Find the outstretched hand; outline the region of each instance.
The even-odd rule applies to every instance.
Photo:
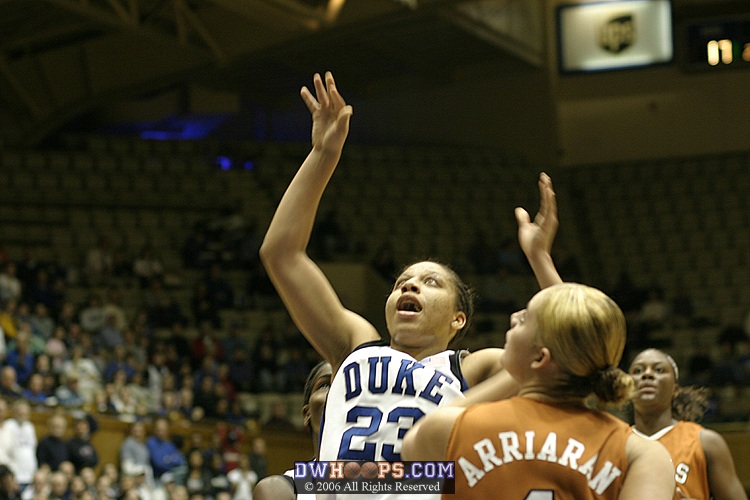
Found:
[[[520,245],[527,257],[539,252],[551,253],[552,246],[559,224],[557,214],[557,203],[551,179],[546,173],[541,173],[538,183],[540,194],[540,207],[532,223],[527,211],[519,206],[515,210],[515,214],[518,225],[518,237]]]
[[[313,117],[312,142],[314,149],[339,153],[342,149],[349,130],[349,121],[353,111],[351,106],[346,104],[344,100],[338,92],[332,73],[326,71],[325,78],[325,85],[319,73],[314,75],[314,85],[316,96],[313,96],[307,87],[303,87],[300,93]]]

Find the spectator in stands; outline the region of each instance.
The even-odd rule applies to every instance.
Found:
[[[102,389],[102,382],[100,372],[96,364],[84,351],[83,343],[83,337],[82,342],[73,345],[71,349],[71,357],[63,363],[61,370],[62,377],[68,379],[73,378],[78,380],[78,384],[77,391],[86,403],[93,401],[95,394]]]
[[[95,293],[91,293],[88,297],[85,305],[81,310],[79,314],[79,324],[82,329],[93,334],[97,333],[106,325],[106,318],[105,313],[100,296]]]
[[[156,497],[155,491],[152,484],[148,481],[145,469],[139,465],[133,465],[124,468],[121,477],[120,489],[124,492],[120,497],[124,500],[132,498],[133,500],[150,499]]]
[[[108,408],[123,417],[133,417],[138,414],[140,410],[137,401],[133,396],[127,384],[127,377],[124,371],[120,370],[116,372],[113,383],[107,385],[106,390],[108,397]]]
[[[17,301],[14,299],[10,299],[2,301],[3,307],[1,312],[0,310],[0,328],[4,334],[4,338],[6,342],[17,337],[17,321],[16,317],[17,309]]]
[[[50,491],[48,499],[51,500],[73,500],[70,498],[69,483],[69,477],[64,473],[59,471],[57,472],[53,472],[50,476]]]
[[[238,467],[228,472],[227,477],[232,486],[232,500],[252,500],[252,492],[259,479],[257,473],[251,468],[248,455],[240,454]]]
[[[122,295],[119,289],[115,287],[109,287],[106,292],[103,308],[105,317],[115,316],[115,327],[122,331],[128,327],[128,321],[126,313],[122,303]]]
[[[43,352],[45,347],[45,340],[39,336],[33,334],[30,324],[27,322],[20,322],[18,326],[18,336],[24,335],[28,340],[30,352],[35,356]],[[16,345],[16,340],[10,340],[7,346],[9,350],[15,349]]]
[[[0,274],[0,300],[6,302],[10,300],[17,301],[21,299],[23,288],[22,284],[17,275],[17,268],[14,262],[8,262],[5,266],[4,272]]]
[[[205,357],[210,357],[214,360],[219,360],[223,359],[224,354],[221,343],[217,337],[216,333],[211,324],[204,322],[199,325],[198,333],[191,343],[190,348],[192,365],[196,367],[203,366]]]
[[[31,500],[44,499],[49,497],[50,491],[49,477],[50,471],[46,468],[40,468],[35,473],[31,484],[28,485],[21,493],[21,500]]]
[[[22,488],[17,481],[13,472],[9,467],[0,464],[0,497],[4,500],[21,500],[21,495],[20,495]]]
[[[112,275],[114,268],[114,262],[111,242],[106,236],[100,236],[96,245],[87,251],[85,260],[84,271],[88,286],[94,287],[99,286]]]
[[[210,456],[209,469],[211,473],[211,494],[214,498],[218,498],[221,495],[229,493],[231,490],[231,484],[228,479],[226,473],[225,465],[223,461],[222,455],[217,453]]]
[[[228,359],[231,355],[233,353],[240,350],[248,350],[249,348],[245,333],[242,329],[242,323],[235,321],[229,327],[224,337],[220,339],[221,350],[224,356],[221,359]]]
[[[145,443],[146,435],[144,421],[137,421],[131,424],[128,435],[121,444],[119,452],[120,464],[123,474],[129,468],[140,467],[143,469],[148,482],[152,484],[153,478],[153,473],[151,469],[151,462],[149,450]]]
[[[220,397],[225,397],[231,401],[233,401],[236,397],[236,389],[232,381],[229,376],[229,364],[225,362],[222,362],[217,365],[214,376],[216,384],[216,394]]]
[[[115,347],[124,345],[124,339],[122,330],[117,325],[117,318],[113,315],[106,316],[106,321],[104,327],[97,333],[95,343],[97,348],[106,352],[111,352]]]
[[[17,482],[23,489],[32,482],[34,474],[38,467],[36,455],[37,441],[37,437],[34,425],[29,421],[30,411],[30,405],[24,400],[20,399],[13,402],[13,418],[8,421],[9,430],[9,434],[16,436],[10,467],[14,474]]]
[[[178,393],[179,397],[177,399],[179,405],[179,409],[184,418],[191,420],[194,420],[197,415],[204,416],[205,412],[202,405],[195,403],[195,397],[193,387],[181,387]],[[196,408],[201,412],[195,412]]]
[[[30,377],[34,370],[35,363],[35,359],[30,346],[30,335],[26,332],[20,332],[14,343],[14,347],[9,349],[5,361],[7,366],[14,368],[16,376],[16,382],[21,386],[26,385]]]
[[[56,318],[56,323],[57,325],[67,329],[74,323],[78,323],[78,314],[77,308],[75,304],[69,301],[64,301],[61,305]]]
[[[46,342],[44,352],[50,363],[50,369],[57,371],[61,370],[64,362],[68,359],[68,347],[66,342],[67,334],[65,327],[58,325],[55,329],[52,337]],[[40,359],[38,355],[37,360]]]
[[[50,394],[46,392],[44,385],[44,378],[42,374],[34,372],[31,376],[28,383],[28,387],[23,390],[22,397],[29,401],[33,405],[44,405],[47,401],[50,395]]]
[[[204,456],[200,450],[192,450],[188,455],[188,468],[185,480],[185,486],[189,495],[211,496],[211,473],[204,463]]]
[[[271,410],[269,418],[263,423],[263,429],[279,431],[290,431],[295,430],[295,427],[289,418],[288,409],[285,403],[280,400],[276,400],[271,405]]]
[[[161,279],[164,273],[164,268],[160,259],[155,256],[153,247],[147,243],[142,247],[140,252],[133,263],[133,273],[138,280],[141,288],[143,289],[147,288],[153,279]]]
[[[57,471],[61,463],[68,461],[70,457],[65,435],[67,428],[67,420],[64,414],[60,413],[55,413],[47,419],[47,428],[48,434],[38,441],[36,455],[39,467],[47,466],[52,471]]]
[[[11,426],[7,426],[8,420],[8,403],[4,398],[0,398],[0,465],[9,466],[14,446],[15,436],[10,434]]]
[[[150,399],[154,405],[152,411],[158,410],[162,399],[161,395],[164,388],[164,381],[166,377],[171,376],[171,374],[165,363],[165,355],[163,351],[159,349],[155,349],[151,355],[151,361],[147,368],[147,382]]]
[[[105,475],[100,475],[96,481],[96,492],[97,496],[101,499],[115,499],[119,497],[119,491],[116,484],[114,484],[109,476]]]
[[[144,372],[140,370],[136,370],[127,386],[129,392],[133,400],[136,410],[136,415],[141,416],[146,416],[154,405],[150,398],[150,392],[144,381]]]
[[[116,372],[120,371],[124,372],[127,380],[130,380],[137,368],[133,365],[133,358],[128,356],[125,346],[121,344],[112,347],[111,349],[112,357],[111,358],[105,367],[103,375],[106,382],[112,382]]]
[[[251,467],[258,475],[259,480],[267,476],[268,472],[267,445],[265,439],[259,436],[252,439],[249,456]]]
[[[171,439],[170,432],[170,425],[168,419],[164,417],[157,417],[154,422],[154,426],[153,435],[148,438],[146,442],[150,457],[155,479],[160,480],[165,473],[172,473],[178,483],[181,483],[185,475],[186,463],[185,458],[179,449]]]
[[[31,327],[32,334],[39,337],[45,341],[52,337],[55,326],[55,320],[50,316],[48,306],[41,302],[39,302],[35,305],[33,313],[29,319],[29,323]]]
[[[17,382],[17,377],[15,367],[7,365],[0,368],[0,396],[7,398],[14,399],[21,397],[22,393],[22,389]]]
[[[215,393],[215,385],[216,385],[214,377],[210,375],[203,375],[199,380],[199,385],[195,392],[194,403],[195,406],[202,408],[206,416],[212,418],[216,418],[216,407],[218,399]]]
[[[70,481],[69,490],[70,494],[70,498],[76,500],[85,500],[89,497],[87,497],[86,485],[80,475],[75,475]]]
[[[91,441],[92,427],[92,421],[95,426],[96,422],[91,416],[87,415],[75,419],[73,431],[74,435],[67,443],[69,459],[75,467],[76,473],[80,473],[83,468],[88,467],[95,468],[99,462],[99,457],[97,452]]]
[[[73,373],[62,377],[62,383],[58,385],[54,392],[54,396],[58,403],[64,407],[77,408],[83,406],[86,401],[79,390],[79,379],[77,374]]]

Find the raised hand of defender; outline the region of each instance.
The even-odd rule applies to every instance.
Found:
[[[541,252],[550,254],[554,240],[559,224],[557,214],[557,203],[551,179],[546,173],[541,173],[538,183],[540,194],[540,207],[532,223],[527,211],[519,206],[515,210],[515,214],[518,224],[518,237],[521,248],[528,257]]]
[[[339,153],[342,149],[349,130],[349,120],[353,111],[351,106],[346,104],[344,100],[338,92],[332,73],[326,71],[325,78],[325,85],[319,73],[314,75],[315,97],[306,87],[302,88],[300,93],[313,117],[312,142],[314,149]]]

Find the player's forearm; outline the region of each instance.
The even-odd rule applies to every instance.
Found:
[[[267,263],[288,253],[304,252],[307,247],[314,224],[319,204],[324,192],[325,188],[333,173],[341,153],[313,149],[305,160],[287,189],[279,204],[265,237],[261,249],[261,258]]]
[[[506,399],[518,393],[519,385],[506,370],[503,370],[465,392],[465,398],[454,401],[450,406],[462,407],[466,407],[472,404],[495,401]]]
[[[541,289],[557,284],[564,282],[557,270],[550,254],[545,251],[537,251],[526,255],[528,261]]]

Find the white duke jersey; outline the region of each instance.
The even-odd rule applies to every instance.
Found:
[[[405,434],[419,418],[463,396],[462,391],[468,388],[460,369],[460,353],[445,351],[419,361],[407,354],[392,348],[382,340],[363,344],[350,353],[334,376],[328,395],[321,423],[319,461],[355,460],[400,462],[401,443]],[[396,494],[362,495],[366,500],[397,498]],[[439,498],[439,496],[417,495],[409,494],[406,498]],[[339,498],[356,498],[356,495],[338,495]],[[333,498],[336,496],[318,494],[318,498]]]

